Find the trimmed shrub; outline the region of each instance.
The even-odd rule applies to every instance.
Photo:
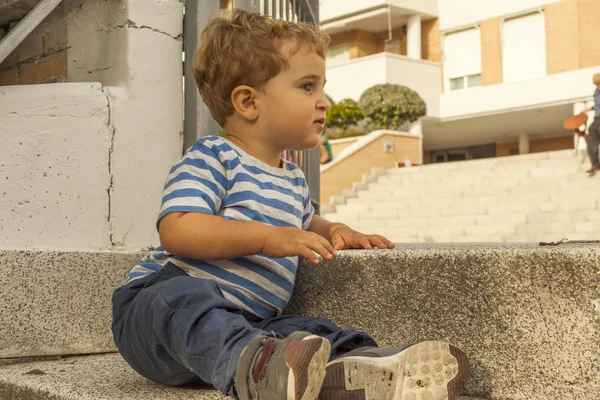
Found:
[[[345,130],[350,126],[365,118],[356,101],[349,99],[344,99],[332,106],[326,115],[326,125],[329,126],[335,127],[341,130]]]
[[[393,84],[374,85],[362,94],[358,103],[364,114],[372,120],[372,125],[373,129],[398,129],[407,122],[414,122],[420,117],[426,115],[426,104],[418,93],[404,86]]]

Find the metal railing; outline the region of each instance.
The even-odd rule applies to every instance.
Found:
[[[0,63],[2,63],[27,37],[61,2],[63,0],[42,0],[8,33],[9,34],[0,41]]]
[[[200,34],[212,16],[218,15],[220,7],[220,0],[185,0],[184,35],[184,45],[185,59],[184,63],[185,93],[184,150],[193,145],[201,136],[219,135],[219,126],[211,116],[207,108],[200,98],[192,73],[192,66],[193,56],[199,45]],[[319,23],[319,9],[318,0],[233,0],[233,8],[243,8],[266,15],[289,21],[315,23]],[[320,184],[320,155],[319,148],[306,151],[285,151],[283,157],[287,160],[293,162],[302,168],[307,180],[316,213],[319,214]]]

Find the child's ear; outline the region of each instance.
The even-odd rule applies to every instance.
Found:
[[[244,85],[240,85],[233,89],[231,96],[231,101],[233,106],[237,113],[247,120],[251,122],[255,121],[258,117],[258,109],[256,103],[256,92],[254,88]]]

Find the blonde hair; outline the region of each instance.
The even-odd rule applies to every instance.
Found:
[[[201,96],[208,107],[214,119],[223,127],[227,117],[233,114],[234,110],[231,100],[231,93],[238,85],[246,85],[259,90],[282,70],[289,67],[287,57],[280,52],[279,47],[283,41],[291,41],[295,43],[292,55],[305,45],[311,46],[320,57],[325,58],[325,52],[330,40],[328,35],[319,31],[318,27],[312,24],[288,22],[240,9],[234,9],[230,16],[212,19],[201,34],[201,43],[193,61],[193,74]]]

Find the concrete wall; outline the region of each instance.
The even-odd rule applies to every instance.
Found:
[[[2,248],[105,248],[109,246],[109,199],[108,190],[110,186],[109,161],[111,134],[109,127],[110,114],[108,100],[99,83],[59,84],[0,87],[0,139],[3,144],[0,148],[0,243]]]
[[[98,82],[94,87],[105,103],[104,111],[108,112],[103,129],[109,134],[106,148],[89,142],[88,157],[81,159],[77,167],[81,171],[106,169],[107,179],[97,186],[104,193],[97,200],[109,209],[85,210],[104,223],[83,224],[76,227],[86,232],[78,240],[58,241],[49,239],[65,236],[63,223],[50,215],[40,216],[40,221],[49,220],[44,228],[48,239],[32,241],[22,235],[17,235],[21,214],[11,215],[18,203],[11,207],[7,219],[14,222],[2,227],[13,234],[13,241],[1,241],[0,246],[14,248],[51,245],[56,250],[70,250],[107,248],[129,250],[158,244],[155,222],[161,199],[162,186],[170,168],[182,155],[182,131],[183,99],[181,49],[183,3],[178,0],[65,0],[61,8],[33,33],[29,44],[24,43],[11,56],[16,62],[0,72],[15,71],[21,79],[27,66],[22,55],[40,57],[33,49],[40,45],[44,56],[44,44],[53,42],[56,52],[41,58],[40,66],[51,58],[60,56],[67,69],[62,71],[61,79],[70,82]],[[38,136],[37,128],[45,125],[42,121],[32,127],[28,120],[21,118],[1,127],[0,141],[16,137],[23,131]],[[69,141],[72,132],[67,121],[62,121],[64,129],[49,137],[47,145],[62,146],[64,153],[75,152],[81,143]],[[2,101],[12,104],[18,97],[29,96],[29,104],[43,104],[51,100],[37,97],[36,91],[17,85]],[[11,176],[19,176],[19,171],[36,170],[35,158],[20,158],[18,167],[10,171]],[[85,187],[89,182],[88,178],[79,175],[68,183],[68,187]],[[61,171],[66,161],[59,158],[43,165]],[[53,110],[42,109],[48,126],[53,126]],[[91,133],[89,128],[77,124],[81,140]],[[31,83],[47,82],[42,68]],[[42,198],[40,207],[54,206],[55,198]],[[59,94],[68,89],[59,85],[52,89]],[[21,182],[26,188],[32,182]],[[39,85],[36,90],[48,90]],[[34,179],[24,175],[25,180]]]

